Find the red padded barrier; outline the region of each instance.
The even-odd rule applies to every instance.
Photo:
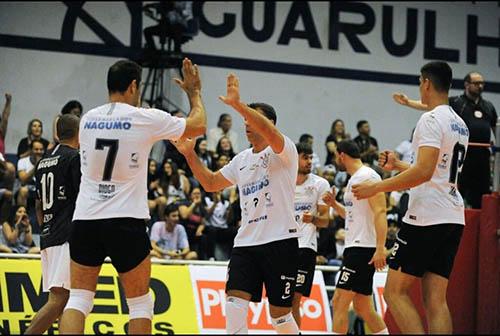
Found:
[[[497,230],[500,230],[500,195],[484,195],[482,201],[481,223],[479,233],[478,277],[477,316],[477,327],[476,332],[479,334],[500,334],[500,240],[497,234]]]
[[[447,295],[449,307],[452,314],[454,333],[460,334],[475,333],[476,327],[476,309],[478,262],[478,241],[481,213],[479,210],[466,210],[465,214],[466,224],[450,278],[449,286]],[[424,328],[427,330],[425,315],[421,294],[421,281],[417,280],[411,292],[412,299],[416,304],[418,310],[424,324]],[[384,319],[388,327],[390,333],[401,333],[388,309]]]

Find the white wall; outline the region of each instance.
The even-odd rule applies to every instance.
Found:
[[[323,143],[333,120],[339,118],[344,120],[350,133],[356,136],[355,123],[361,119],[367,119],[372,127],[372,135],[378,139],[381,148],[393,148],[409,135],[418,118],[418,113],[393,103],[391,93],[402,90],[412,97],[418,98],[417,78],[420,67],[431,59],[424,59],[424,13],[425,9],[435,11],[437,19],[435,35],[438,47],[458,49],[460,53],[459,62],[450,62],[456,79],[461,79],[468,71],[477,70],[483,73],[488,81],[499,82],[499,48],[478,47],[477,64],[467,64],[467,14],[479,17],[479,35],[499,38],[500,8],[496,2],[472,4],[468,2],[438,3],[388,3],[366,3],[375,12],[375,26],[367,35],[358,35],[371,54],[355,52],[345,37],[340,35],[338,50],[328,50],[329,3],[308,3],[322,48],[310,48],[305,39],[292,39],[288,45],[278,45],[277,42],[292,4],[277,2],[274,34],[266,42],[258,43],[249,40],[242,31],[242,2],[216,2],[204,4],[203,10],[207,19],[214,24],[222,23],[223,13],[236,14],[236,25],[231,33],[221,38],[209,37],[202,32],[192,41],[183,46],[183,51],[197,55],[208,55],[348,69],[415,75],[415,85],[354,80],[225,68],[223,63],[216,67],[201,65],[204,101],[209,115],[209,127],[214,127],[220,113],[229,112],[234,116],[234,128],[244,136],[242,119],[218,101],[217,96],[225,93],[225,76],[232,70],[240,77],[242,99],[248,102],[263,101],[272,104],[278,112],[278,127],[295,141],[303,132],[315,135],[315,149],[324,161],[325,152]],[[106,71],[117,58],[21,48],[8,46],[5,36],[10,35],[59,39],[67,7],[61,2],[37,3],[1,2],[0,7],[0,93],[13,93],[13,105],[6,142],[7,152],[15,152],[20,139],[25,136],[28,121],[36,116],[45,123],[45,138],[52,138],[51,122],[66,101],[72,99],[79,99],[87,110],[106,101]],[[383,4],[394,7],[395,40],[401,43],[406,33],[406,8],[418,9],[417,43],[412,52],[404,57],[394,57],[382,45],[382,8]],[[124,44],[128,45],[130,30],[130,16],[123,2],[108,3],[88,2],[82,8]],[[101,39],[79,20],[75,27],[75,41],[101,43]],[[174,85],[169,85],[168,95],[187,110],[188,102]],[[257,28],[262,27],[262,3],[255,3],[254,23]],[[360,15],[341,13],[340,20],[344,22],[360,23],[364,20]],[[485,92],[483,96],[500,109],[500,93]],[[462,86],[453,87],[452,95],[461,94]],[[304,23],[299,19],[295,30],[304,30]],[[144,16],[144,28],[153,22]]]

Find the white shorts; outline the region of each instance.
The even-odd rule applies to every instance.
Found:
[[[48,292],[53,287],[61,287],[70,290],[70,256],[69,243],[67,242],[62,245],[49,247],[41,251],[42,272],[43,286],[43,291]]]

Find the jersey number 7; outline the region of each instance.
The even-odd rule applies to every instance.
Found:
[[[449,183],[454,184],[456,184],[457,177],[459,168],[461,167],[464,161],[465,156],[466,152],[465,146],[457,142],[453,148],[453,154],[451,162],[450,169]]]
[[[108,147],[108,150],[105,162],[104,170],[102,179],[105,181],[110,181],[111,179],[112,173],[114,166],[119,146],[119,140],[115,139],[108,139],[96,138],[95,150],[104,150],[104,147]]]

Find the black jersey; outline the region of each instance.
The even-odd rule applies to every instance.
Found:
[[[43,222],[41,226],[40,244],[42,250],[48,247],[64,244],[69,238],[71,230],[71,224],[79,189],[81,176],[80,165],[80,158],[78,150],[62,144],[58,144],[53,150],[45,154],[36,167],[35,177],[36,181],[37,196],[40,201],[43,214]]]

